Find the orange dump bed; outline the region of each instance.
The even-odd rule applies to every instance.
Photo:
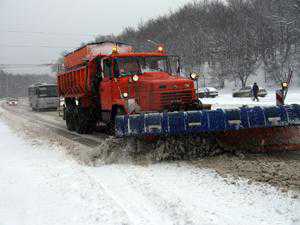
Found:
[[[113,42],[102,42],[98,43],[94,43],[88,44],[72,52],[71,52],[64,57],[64,64],[65,68],[73,68],[82,65],[82,64],[85,60],[89,60],[93,58],[98,55],[108,55],[112,53],[112,49],[117,44]],[[127,53],[132,51],[132,46],[125,44],[121,43],[117,43],[119,53]]]
[[[82,66],[83,67],[80,67],[75,70],[71,70],[67,72],[59,74],[57,77],[58,91],[60,96],[69,97],[80,97],[84,96],[89,88],[90,84],[89,86],[90,81],[89,76],[86,76],[86,71],[87,73],[86,67]]]
[[[96,63],[93,59],[98,55],[103,56],[112,54],[112,50],[117,44],[113,42],[101,42],[99,43],[94,43],[88,44],[66,55],[64,59],[65,72],[58,74],[57,79],[59,95],[66,97],[80,97],[87,96],[91,95],[91,86],[92,78],[96,73]],[[132,46],[125,44],[121,43],[117,43],[119,53],[128,53],[132,52]],[[87,64],[83,64],[87,60],[90,62]]]

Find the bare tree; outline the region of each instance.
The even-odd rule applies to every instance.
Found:
[[[153,50],[154,46],[146,40],[150,39],[165,45],[169,54],[176,54],[182,56],[182,65],[186,68],[192,68],[197,69],[206,64],[210,65],[210,74],[223,85],[225,80],[239,80],[242,87],[246,85],[250,76],[254,75],[258,67],[263,63],[265,71],[273,80],[277,82],[282,79],[291,65],[299,66],[300,52],[299,48],[300,38],[300,0],[229,0],[225,3],[219,0],[213,0],[211,1],[197,1],[185,5],[176,11],[160,17],[143,22],[141,21],[137,28],[126,27],[118,36],[110,35],[98,36],[95,41],[114,40],[126,42],[134,46],[137,51]]]
[[[29,74],[21,74],[23,75],[13,74],[7,73],[1,70],[0,71],[0,98],[3,97],[16,97],[27,96],[27,91],[29,86],[32,84],[39,82],[51,83],[55,83],[55,78],[50,76],[46,74],[35,74],[37,75]]]

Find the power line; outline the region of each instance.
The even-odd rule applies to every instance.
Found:
[[[30,48],[34,47],[47,48],[58,48],[56,49],[63,48],[63,49],[70,48],[77,48],[73,46],[57,46],[41,45],[14,45],[4,44],[0,44],[0,47],[9,47],[13,48],[18,47],[26,47]]]
[[[41,64],[0,64],[0,68],[11,69],[28,68],[44,67],[48,67],[61,65],[62,64],[54,63],[45,63]]]
[[[1,68],[0,66],[0,70],[9,71],[13,71],[28,70],[45,70],[40,67],[24,67],[10,68]]]
[[[13,30],[0,30],[1,33],[15,33],[30,34],[41,35],[45,35],[62,36],[70,36],[87,37],[94,37],[98,35],[96,34],[87,34],[71,33],[63,33],[51,32],[35,31],[29,31]]]

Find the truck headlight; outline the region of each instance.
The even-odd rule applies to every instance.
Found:
[[[191,72],[190,77],[192,80],[196,80],[198,78],[198,74],[194,73],[192,73]]]
[[[138,75],[134,75],[132,79],[133,79],[134,82],[137,82],[139,79]]]
[[[158,46],[158,50],[159,52],[163,52],[164,50],[163,46]]]
[[[122,95],[123,98],[127,98],[128,97],[128,93],[126,92],[125,91]]]

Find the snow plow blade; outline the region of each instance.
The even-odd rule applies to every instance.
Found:
[[[254,107],[252,108],[244,107],[237,109],[223,109],[211,110],[176,112],[152,113],[118,116],[116,119],[116,137],[127,137],[168,136],[205,134],[214,133],[212,134],[229,133],[250,132],[259,129],[285,128],[296,128],[296,135],[300,136],[300,105],[284,105],[286,106],[262,107]]]

